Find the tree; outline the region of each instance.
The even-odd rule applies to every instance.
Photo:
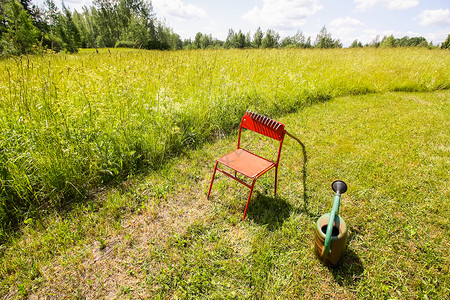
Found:
[[[446,39],[441,45],[441,49],[449,49],[450,47],[450,34],[449,34]]]
[[[382,41],[380,43],[380,47],[395,47],[397,46],[397,42],[393,35],[388,36],[390,37],[383,37]]]
[[[246,35],[243,34],[241,30],[239,30],[239,32],[235,35],[233,43],[233,48],[236,48],[241,49],[246,48],[250,45],[250,41],[247,40]]]
[[[59,19],[59,23],[57,27],[58,33],[64,44],[64,48],[71,53],[78,52],[78,49],[81,45],[81,38],[80,33],[72,18],[72,14],[63,4],[63,14],[60,15]]]
[[[73,20],[80,33],[81,45],[82,48],[97,48],[96,39],[99,33],[98,28],[95,24],[91,11],[91,10],[84,6],[81,13],[74,11],[73,16]]]
[[[44,36],[43,42],[43,46],[51,49],[58,52],[64,49],[63,42],[59,35],[59,28],[61,25],[61,13],[53,0],[45,0],[44,5],[44,9],[43,14],[46,25],[46,31],[42,32]]]
[[[192,48],[195,49],[201,49],[201,40],[203,36],[204,35],[200,32],[199,31],[196,35],[192,44]]]
[[[351,48],[356,48],[363,47],[362,43],[356,39],[356,40],[353,41],[350,47]]]
[[[293,41],[293,45],[298,48],[309,48],[305,40],[305,37],[303,33],[299,30],[293,37],[292,40]]]
[[[375,35],[377,36],[370,42],[372,43],[367,44],[368,47],[372,47],[377,48],[380,46],[380,37],[379,35]]]
[[[294,45],[293,40],[291,37],[288,36],[286,37],[281,40],[280,47],[292,47]]]
[[[380,43],[379,44],[380,47],[428,47],[429,45],[425,38],[423,37],[414,37],[410,38],[407,36],[402,37],[401,39],[396,39],[392,34],[388,37],[384,36]]]
[[[267,30],[265,35],[261,43],[262,48],[277,48],[279,45],[279,41],[280,37],[278,33],[273,30],[269,29],[270,30]]]
[[[262,40],[264,36],[263,32],[262,32],[260,27],[259,26],[254,34],[253,38],[252,45],[254,48],[260,48],[262,44]]]
[[[0,39],[5,32],[6,34],[7,29],[7,25],[8,25],[7,21],[6,10],[6,1],[8,0],[0,0]]]
[[[336,40],[332,39],[331,34],[327,32],[325,25],[321,30],[319,34],[317,35],[316,40],[314,46],[317,48],[342,48],[342,45],[339,40]]]
[[[20,54],[25,54],[34,51],[33,47],[37,47],[38,43],[39,32],[35,26],[34,26],[30,17],[22,5],[15,0],[14,0],[9,3],[5,10],[5,21],[7,25],[5,35],[6,43],[10,43],[8,47],[12,46],[14,48],[9,48],[9,52]]]
[[[101,47],[105,46],[108,47],[113,47],[117,41],[119,41],[120,37],[117,19],[117,4],[110,0],[94,0],[93,3],[96,9],[92,12],[96,23],[100,30],[100,34],[98,35],[96,43]]]
[[[235,39],[236,34],[235,33],[233,29],[229,29],[228,32],[228,34],[224,44],[224,47],[228,49],[229,48],[233,48],[233,43]]]

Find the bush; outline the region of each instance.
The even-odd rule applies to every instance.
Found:
[[[18,55],[19,53],[17,49],[12,42],[9,42],[5,40],[0,40],[0,56],[14,55]]]
[[[115,44],[115,48],[136,48],[136,44],[134,42],[130,41],[117,41]]]

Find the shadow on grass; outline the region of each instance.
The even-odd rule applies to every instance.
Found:
[[[358,284],[362,277],[364,271],[364,267],[358,255],[351,249],[347,249],[339,265],[333,267],[329,267],[329,271],[331,272],[336,282],[341,286],[354,286]]]
[[[290,214],[293,210],[292,205],[282,198],[269,196],[258,193],[256,199],[252,199],[247,212],[247,218],[251,219],[256,223],[262,225],[266,225],[269,230],[273,231],[279,228],[287,218],[289,218]]]
[[[280,227],[283,223],[285,219],[289,218],[291,212],[306,214],[310,219],[317,219],[320,215],[313,214],[309,210],[309,199],[307,185],[307,161],[308,159],[305,145],[300,139],[288,132],[285,133],[298,142],[302,149],[302,175],[303,197],[303,205],[300,207],[294,207],[286,200],[278,196],[272,197],[258,193],[256,199],[250,203],[247,217],[262,225],[268,225],[268,229],[272,231]]]
[[[302,213],[306,214],[309,218],[314,219],[316,219],[321,216],[319,215],[314,214],[309,211],[309,200],[307,184],[307,164],[308,158],[306,148],[304,143],[298,138],[289,132],[286,132],[287,135],[293,139],[298,142],[302,149],[302,175],[303,197],[303,206],[301,207],[297,207],[295,210],[296,213]]]
[[[347,249],[347,250],[338,266],[328,267],[337,283],[341,286],[352,286],[357,285],[361,278],[364,271],[363,265],[357,254],[352,249]],[[320,214],[314,214],[309,211],[309,200],[307,184],[307,164],[308,158],[306,148],[302,141],[288,132],[286,133],[288,135],[299,143],[302,149],[303,158],[302,163],[303,204],[303,207],[299,207],[295,209],[295,213],[303,213],[313,220],[317,220],[320,216]],[[355,234],[351,234],[348,241],[351,241],[355,236]]]

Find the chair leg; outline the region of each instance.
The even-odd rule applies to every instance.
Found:
[[[275,166],[275,176],[274,191],[274,196],[276,196],[277,188],[277,167],[279,166]]]
[[[242,221],[244,220],[246,215],[249,203],[253,190],[256,180],[256,178],[255,178],[252,183],[252,184],[249,194],[246,206],[244,212],[243,216]]]
[[[213,183],[215,175],[217,169],[218,161],[216,161],[212,177],[210,184],[209,190],[207,195],[207,199],[209,198]]]

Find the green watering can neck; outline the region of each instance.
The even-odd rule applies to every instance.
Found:
[[[336,218],[336,222],[338,221],[339,207],[340,203],[341,195],[347,191],[347,186],[344,182],[340,180],[337,180],[332,183],[332,189],[336,192],[335,196],[332,210],[330,214],[329,222],[328,222],[326,234],[324,246],[324,253],[328,255],[330,252],[330,248],[333,225],[334,224]]]

